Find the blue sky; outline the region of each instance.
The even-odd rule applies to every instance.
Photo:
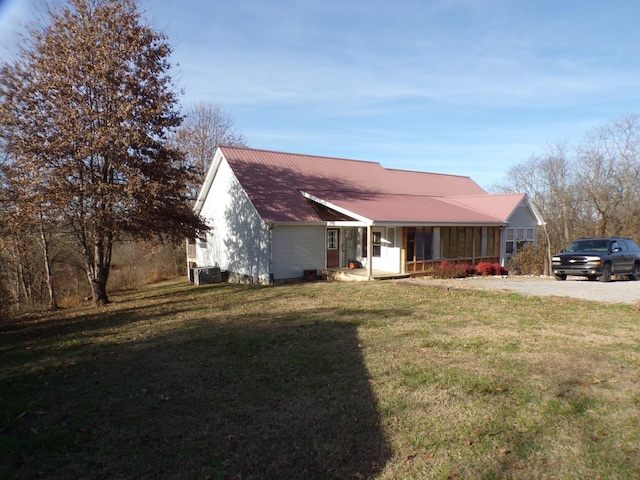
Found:
[[[377,161],[385,167],[468,175],[485,188],[502,179],[508,167],[544,150],[545,145],[566,142],[574,146],[592,128],[626,113],[640,113],[640,1],[460,0],[261,0],[143,0],[141,4],[153,26],[167,33],[174,47],[175,79],[186,94],[181,98],[185,106],[202,101],[221,104],[232,116],[251,147]],[[7,59],[21,25],[29,21],[36,0],[0,0],[0,57]]]

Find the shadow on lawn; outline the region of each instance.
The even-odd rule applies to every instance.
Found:
[[[15,459],[7,473],[42,478],[324,478],[368,478],[383,468],[390,457],[391,450],[382,430],[357,334],[358,317],[363,311],[341,311],[340,315],[353,316],[355,321],[336,321],[334,310],[317,308],[303,314],[274,313],[261,322],[252,317],[234,316],[220,323],[209,319],[191,320],[178,328],[156,332],[151,324],[147,333],[123,342],[67,346],[74,351],[72,362],[64,349],[47,352],[52,358],[52,367],[1,379],[4,385],[11,384],[11,392],[0,393],[2,407],[21,411],[20,403],[31,413],[2,432],[0,453]],[[144,311],[129,310],[129,322],[143,322],[149,319]],[[94,319],[85,318],[89,330]],[[74,324],[73,332],[83,325]]]

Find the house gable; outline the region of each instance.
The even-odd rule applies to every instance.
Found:
[[[509,222],[518,208],[526,208],[537,224],[542,226],[543,220],[525,193],[513,193],[511,194],[494,194],[463,196],[453,196],[444,198],[443,200],[450,203],[460,205],[494,217],[504,222]]]
[[[199,213],[211,228],[204,238],[196,241],[196,261],[197,265],[222,266],[227,270],[233,271],[236,275],[259,279],[266,282],[270,279],[268,250],[269,234],[268,229],[230,167],[224,158],[220,158],[215,167],[215,174],[208,178],[207,193],[200,202],[195,205]]]

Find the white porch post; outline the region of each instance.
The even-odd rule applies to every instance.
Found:
[[[367,228],[367,270],[369,278],[373,277],[373,270],[372,261],[373,257],[372,253],[373,241],[373,234],[372,225],[368,225]]]

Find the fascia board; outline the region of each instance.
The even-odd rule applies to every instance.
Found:
[[[199,215],[207,197],[219,167],[224,157],[220,148],[217,148],[214,158],[208,170],[203,184],[198,195],[196,202],[193,208],[194,212]]]
[[[537,225],[540,226],[545,225],[546,223],[541,215],[538,210],[530,199],[528,195],[529,194],[525,194],[525,201],[535,217],[537,222]]]
[[[330,227],[365,227],[369,225],[369,224],[364,222],[358,221],[328,221],[327,220],[326,225]]]
[[[274,222],[264,223],[270,228],[275,228],[279,226],[300,226],[304,227],[309,226],[324,226],[328,225],[328,222],[304,222],[290,221],[288,222]]]
[[[372,225],[377,226],[400,227],[478,227],[487,227],[489,226],[500,227],[508,225],[508,222],[500,221],[496,220],[495,222],[432,222],[410,221],[391,221],[377,220],[372,223]]]

